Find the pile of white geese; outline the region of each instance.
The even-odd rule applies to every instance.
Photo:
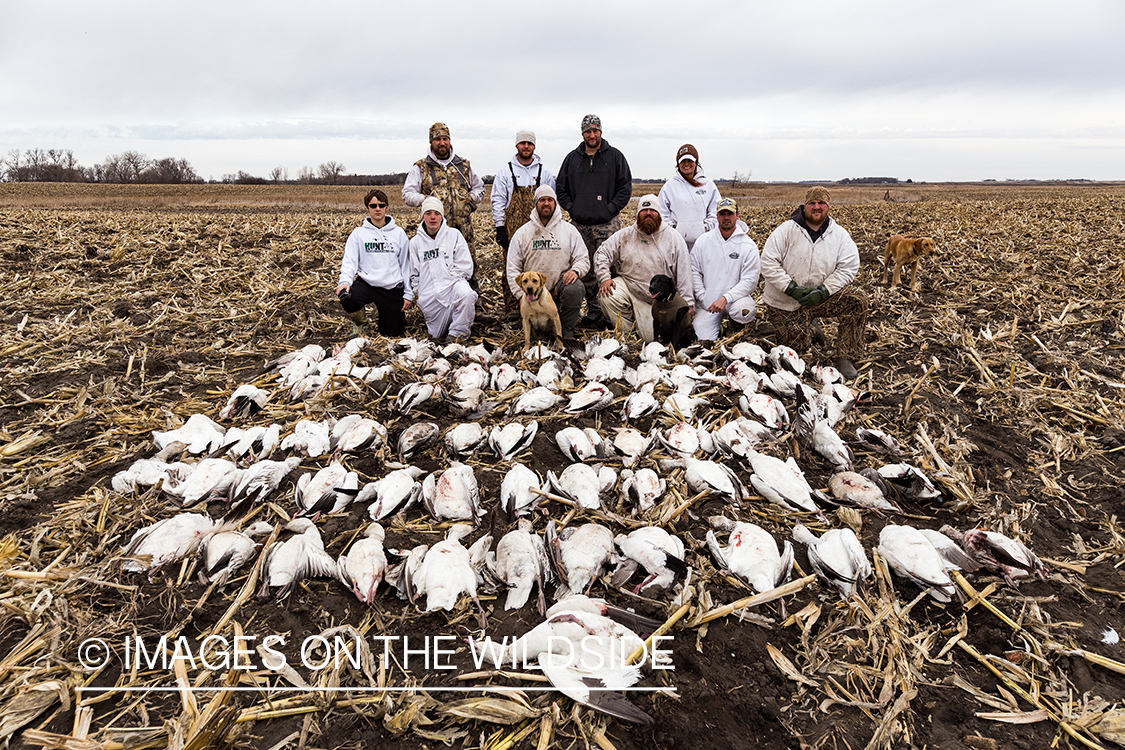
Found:
[[[168,498],[166,519],[135,532],[116,563],[125,571],[155,573],[170,563],[197,554],[199,577],[222,586],[263,553],[259,597],[286,597],[303,578],[334,578],[369,606],[394,595],[427,612],[453,609],[471,598],[482,630],[470,644],[478,658],[542,669],[556,688],[575,700],[627,721],[652,722],[650,716],[616,693],[644,677],[617,643],[638,643],[659,624],[608,603],[639,598],[665,602],[698,570],[720,570],[762,593],[786,582],[795,558],[790,538],[806,546],[811,569],[846,599],[871,575],[871,561],[851,527],[832,528],[824,509],[845,505],[886,518],[900,513],[896,499],[933,505],[943,498],[932,477],[902,459],[900,443],[884,430],[848,427],[850,413],[863,399],[832,367],[809,367],[788,347],[765,349],[748,342],[674,352],[658,343],[629,347],[612,338],[593,338],[582,356],[556,354],[543,346],[509,353],[489,343],[439,347],[427,340],[369,342],[358,337],[329,355],[314,344],[270,362],[272,390],[243,384],[214,416],[194,414],[178,429],[153,434],[156,452],[112,478],[117,493],[161,492]],[[957,595],[950,571],[993,570],[1009,582],[1044,571],[1037,557],[1019,542],[987,529],[922,529],[890,523],[879,533],[878,552],[897,576],[945,603]],[[543,621],[514,643],[492,641],[480,594],[500,593],[492,607],[536,607]],[[269,401],[327,403],[324,419],[256,425]],[[333,513],[356,519],[355,541],[335,558],[326,552],[317,522]],[[443,540],[420,545],[389,537],[382,523],[396,516],[446,529]],[[254,506],[269,501],[288,509],[285,527],[241,522]],[[593,661],[557,659],[561,643],[591,638],[606,651]],[[334,391],[366,389],[367,412],[331,414]],[[777,536],[745,519],[764,501],[791,531]],[[221,500],[229,504],[219,518],[186,509]],[[375,477],[348,468],[358,457],[378,459]],[[805,467],[828,479],[824,487],[811,486]],[[702,538],[685,538],[692,521]],[[856,452],[870,465],[856,472]],[[808,526],[829,527],[819,537]]]

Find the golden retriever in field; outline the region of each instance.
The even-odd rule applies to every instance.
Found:
[[[891,284],[892,288],[900,283],[900,273],[902,268],[908,264],[912,263],[913,267],[910,287],[911,291],[918,291],[918,269],[921,258],[930,255],[935,249],[935,243],[933,239],[928,237],[916,237],[894,234],[889,238],[886,248],[884,260],[884,273],[882,281],[886,283],[893,257],[893,280]]]
[[[523,292],[520,305],[525,341],[525,349],[531,346],[532,329],[550,336],[552,333],[554,339],[562,344],[562,333],[561,322],[556,305],[550,292],[546,287],[546,276],[539,272],[523,272],[516,277],[516,284]]]

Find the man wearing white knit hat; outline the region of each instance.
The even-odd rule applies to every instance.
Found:
[[[541,186],[555,187],[555,178],[535,153],[536,141],[535,132],[528,130],[516,132],[515,155],[496,172],[491,193],[491,204],[497,243],[504,252],[505,266],[509,257],[510,238],[529,220],[535,206],[535,191]],[[518,303],[505,283],[502,288],[509,323],[519,320]]]
[[[618,231],[608,238],[594,254],[594,273],[599,284],[598,300],[606,318],[622,332],[632,327],[635,319],[637,331],[643,340],[652,341],[654,337],[650,284],[654,276],[663,275],[671,278],[678,293],[688,304],[688,319],[692,317],[694,310],[690,259],[685,240],[675,229],[663,224],[657,195],[648,194],[639,199],[636,224]]]
[[[506,267],[506,287],[518,302],[524,294],[516,283],[516,277],[523,272],[541,272],[546,278],[544,287],[550,290],[559,312],[563,340],[572,340],[584,297],[584,286],[581,280],[589,269],[589,257],[582,236],[574,226],[563,220],[554,189],[543,184],[534,192],[535,207],[528,217],[529,221],[519,228],[512,237]]]
[[[475,317],[475,304],[478,296],[468,283],[475,268],[463,235],[444,221],[444,208],[440,200],[430,195],[424,199],[421,206],[422,219],[416,235],[410,240],[410,286],[417,293],[417,303],[424,316],[430,338],[466,341]]]

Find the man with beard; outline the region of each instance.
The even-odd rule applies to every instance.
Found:
[[[545,288],[549,289],[558,309],[563,339],[573,340],[584,295],[584,286],[580,279],[589,271],[589,259],[584,242],[577,229],[562,218],[562,211],[558,206],[554,189],[547,185],[542,185],[534,192],[535,208],[530,215],[530,220],[518,229],[511,239],[506,269],[506,285],[518,303],[524,294],[516,283],[517,276],[524,272],[540,272],[546,276]]]
[[[756,305],[751,295],[757,286],[760,274],[760,259],[759,250],[738,219],[738,207],[734,200],[727,198],[718,202],[717,209],[718,226],[699,237],[690,253],[695,301],[699,308],[693,322],[697,339],[705,341],[715,341],[719,336],[724,315],[741,324],[749,323],[755,318]]]
[[[776,328],[779,342],[802,352],[808,349],[814,336],[821,338],[815,318],[836,318],[838,322],[836,368],[850,381],[858,375],[853,360],[865,352],[865,325],[869,304],[865,295],[857,289],[845,289],[856,277],[861,263],[858,248],[848,233],[828,215],[829,192],[824,188],[816,185],[807,191],[804,205],[797,208],[789,219],[774,230],[765,243],[761,259],[761,274],[765,282],[763,298],[767,320]]]
[[[420,207],[427,196],[432,196],[441,201],[446,213],[445,222],[449,228],[458,229],[467,244],[476,267],[472,221],[472,213],[483,198],[485,189],[481,179],[474,173],[468,160],[454,154],[451,146],[450,131],[444,123],[436,122],[429,129],[430,149],[428,155],[414,164],[408,173],[402,189],[402,199],[408,206]],[[475,269],[471,281],[476,291]]]
[[[678,292],[689,305],[688,318],[694,313],[690,259],[684,238],[674,229],[662,224],[658,197],[649,193],[639,200],[636,224],[613,233],[598,249],[594,257],[594,272],[599,283],[598,300],[607,319],[615,322],[620,332],[630,329],[635,319],[639,335],[646,343],[654,339],[650,284],[654,276],[665,275],[672,279]]]
[[[516,133],[516,153],[495,175],[490,197],[497,244],[503,249],[505,256],[505,268],[510,262],[510,238],[529,220],[535,209],[536,203],[535,192],[541,186],[555,187],[555,179],[535,153],[535,132],[524,130]],[[518,300],[512,296],[508,284],[503,284],[503,293],[507,320],[512,323],[520,319]]]
[[[475,315],[475,304],[478,296],[468,283],[473,271],[473,263],[466,243],[459,231],[449,226],[443,219],[444,208],[440,200],[430,195],[421,203],[422,220],[409,246],[409,286],[417,293],[417,303],[423,314],[429,335],[434,339],[445,337],[447,342],[467,340]]]
[[[632,196],[631,172],[624,155],[602,138],[600,119],[595,115],[587,115],[582,122],[583,142],[565,157],[558,175],[557,186],[559,204],[570,214],[570,218],[583,237],[591,262],[600,245],[612,234],[620,229],[619,213],[628,203]],[[579,324],[588,327],[602,328],[606,325],[597,301],[598,283],[592,271],[584,277],[586,300],[586,316]]]

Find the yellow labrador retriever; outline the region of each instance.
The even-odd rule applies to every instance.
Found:
[[[894,234],[889,238],[886,248],[884,260],[884,274],[882,280],[885,284],[891,268],[891,262],[893,258],[893,280],[890,287],[897,286],[901,280],[900,273],[902,268],[908,264],[913,263],[910,291],[918,291],[918,269],[921,258],[930,255],[935,249],[935,243],[933,239],[928,237],[916,237]]]
[[[526,349],[531,346],[532,331],[540,332],[557,341],[562,343],[562,329],[557,307],[550,292],[546,287],[546,276],[539,272],[523,272],[516,277],[516,283],[523,293],[520,303],[520,312],[522,319]]]

